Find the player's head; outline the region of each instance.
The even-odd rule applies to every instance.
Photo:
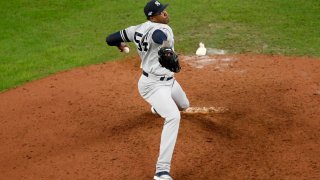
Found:
[[[159,23],[168,24],[169,22],[169,15],[166,10],[165,10],[168,5],[168,4],[163,5],[157,0],[152,0],[148,2],[144,8],[144,12],[148,20]]]

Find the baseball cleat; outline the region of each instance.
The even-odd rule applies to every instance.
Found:
[[[152,107],[151,108],[151,112],[156,115],[158,115],[157,111]]]
[[[173,180],[169,173],[165,171],[161,172],[159,172],[155,174],[154,179],[155,180]]]

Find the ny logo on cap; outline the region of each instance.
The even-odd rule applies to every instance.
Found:
[[[158,6],[162,5],[159,3],[161,2],[156,1],[155,0],[155,4]]]

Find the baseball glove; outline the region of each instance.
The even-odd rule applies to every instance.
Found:
[[[159,62],[161,65],[163,67],[171,71],[176,73],[180,72],[181,68],[179,63],[179,59],[177,54],[175,53],[171,47],[161,47],[159,51],[158,52],[159,58]]]

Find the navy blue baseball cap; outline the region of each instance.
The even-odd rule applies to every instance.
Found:
[[[149,18],[150,17],[158,14],[165,10],[168,5],[169,4],[162,5],[164,4],[162,4],[157,0],[152,0],[148,2],[144,8],[144,12],[147,18]]]

